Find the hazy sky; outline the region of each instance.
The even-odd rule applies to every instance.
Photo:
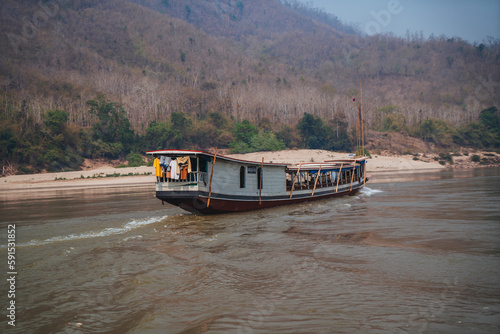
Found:
[[[405,37],[407,29],[411,32],[423,32],[425,39],[431,34],[438,36],[443,34],[449,37],[458,36],[472,43],[477,42],[483,42],[488,35],[500,39],[500,0],[299,0],[302,2],[313,5],[335,15],[344,23],[349,24],[353,23],[362,31],[370,35],[379,32],[392,32],[398,36]]]

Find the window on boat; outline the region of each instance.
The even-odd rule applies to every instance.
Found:
[[[198,170],[198,159],[195,157],[190,157],[192,169],[192,172],[197,172]]]
[[[262,189],[263,187],[263,180],[261,180],[262,171],[261,168],[258,168],[257,173],[257,189]]]
[[[200,172],[208,173],[208,162],[205,157],[200,157],[199,160],[199,166]]]
[[[240,169],[240,188],[245,188],[245,177],[246,171],[244,166],[241,166]]]

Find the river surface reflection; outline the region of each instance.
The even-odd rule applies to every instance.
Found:
[[[5,320],[6,300],[0,332],[8,333],[498,333],[500,329],[500,169],[477,169],[413,174],[376,174],[366,188],[354,196],[244,213],[209,216],[196,216],[155,200],[153,189],[138,187],[128,191],[99,189],[63,192],[37,200],[14,200],[0,202],[1,240],[1,259],[7,260],[7,225],[16,225],[16,327],[9,326]],[[5,296],[9,288],[3,279],[1,290]]]

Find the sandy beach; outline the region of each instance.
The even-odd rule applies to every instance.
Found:
[[[18,175],[13,175],[0,178],[0,190],[7,198],[7,193],[27,191],[42,191],[60,189],[66,190],[88,188],[138,186],[154,186],[155,179],[154,174],[154,168],[145,166],[135,167],[116,168],[112,166],[102,166],[98,168],[88,170],[65,172]],[[346,153],[338,153],[322,150],[288,150],[275,152],[261,152],[245,154],[239,154],[227,155],[233,158],[250,161],[261,161],[263,157],[265,162],[298,164],[305,162],[321,162],[327,160],[352,158]],[[367,168],[368,173],[375,174],[385,172],[409,172],[425,170],[441,170],[445,168],[437,162],[425,162],[421,160],[413,160],[413,156],[374,156],[368,160]]]
[[[9,190],[13,191],[16,190],[20,191],[29,190],[45,190],[51,188],[58,188],[71,189],[99,187],[117,187],[122,186],[154,184],[155,179],[154,175],[145,175],[145,173],[154,173],[154,168],[145,166],[137,167],[115,168],[111,166],[105,166],[92,170],[64,172],[18,175],[13,175],[0,178],[0,191]]]

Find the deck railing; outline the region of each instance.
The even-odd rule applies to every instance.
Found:
[[[198,182],[199,186],[208,186],[209,182],[209,174],[205,172],[199,172],[199,180]]]
[[[331,177],[328,175],[326,176],[321,176],[316,185],[316,189],[330,187],[335,187],[337,184],[337,179]],[[308,181],[303,179],[295,183],[294,190],[310,190],[314,189],[315,178],[313,178]],[[356,174],[354,176],[354,180],[351,179],[351,176],[344,177],[343,176],[339,182],[339,186],[341,186],[362,180],[362,178]],[[292,181],[288,179],[286,182],[286,190],[289,191],[292,189]]]
[[[180,179],[182,178],[177,179],[162,177],[159,182],[162,183],[168,183],[166,184],[172,183],[181,186],[182,184],[193,183],[197,183],[201,186],[205,186],[208,184],[209,180],[208,173],[202,172],[190,172],[192,173],[187,173],[187,175],[185,179]]]

